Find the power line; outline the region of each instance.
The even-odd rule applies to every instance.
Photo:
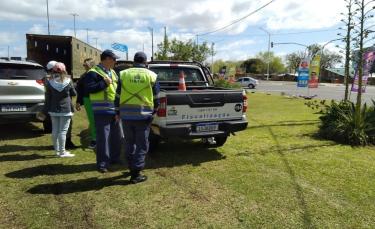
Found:
[[[254,14],[271,4],[271,3],[275,1],[276,0],[271,0],[271,1],[257,9],[248,14],[241,18],[235,20],[231,23],[223,27],[216,29],[215,30],[203,33],[197,34],[199,36],[203,36],[217,32],[225,29],[241,21]]]

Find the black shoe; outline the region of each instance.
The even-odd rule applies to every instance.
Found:
[[[102,173],[106,173],[110,171],[106,168],[100,168],[99,167],[98,172]]]
[[[138,172],[137,174],[132,173],[130,180],[131,183],[135,184],[143,182],[147,180],[147,176],[143,175]]]
[[[71,140],[72,139],[67,139],[66,141],[65,148],[68,149],[76,149],[79,148],[75,145],[74,144]]]
[[[88,148],[93,149],[97,148],[96,147],[96,141],[91,141],[88,147]]]

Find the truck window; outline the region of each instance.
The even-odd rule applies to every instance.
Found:
[[[185,78],[185,81],[205,81],[205,80],[202,74],[198,69],[192,68],[184,68],[180,67],[176,68],[166,67],[150,67],[150,70],[154,72],[158,75],[158,81],[179,81],[179,77],[180,73],[184,74]]]

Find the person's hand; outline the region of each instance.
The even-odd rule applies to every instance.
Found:
[[[105,77],[104,80],[108,86],[109,85],[112,84],[112,80],[108,77]]]
[[[47,116],[42,112],[37,112],[36,114],[36,118],[41,121],[44,121],[45,120]]]
[[[120,116],[119,115],[115,115],[115,121],[118,122],[120,121]]]
[[[80,111],[81,109],[81,105],[78,103],[77,102],[75,107],[77,111]]]

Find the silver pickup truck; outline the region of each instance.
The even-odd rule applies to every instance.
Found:
[[[161,91],[159,92],[160,105],[152,123],[152,132],[150,135],[150,145],[151,149],[156,146],[161,139],[166,140],[171,138],[196,139],[202,139],[205,144],[211,147],[215,147],[222,146],[226,141],[228,136],[232,133],[246,129],[248,124],[246,117],[247,101],[246,93],[242,89],[238,90],[233,90],[215,87],[210,73],[207,68],[196,62],[187,62],[155,61],[148,64],[149,69],[155,72],[158,76]],[[183,74],[187,90],[183,91],[178,90],[179,80]]]

